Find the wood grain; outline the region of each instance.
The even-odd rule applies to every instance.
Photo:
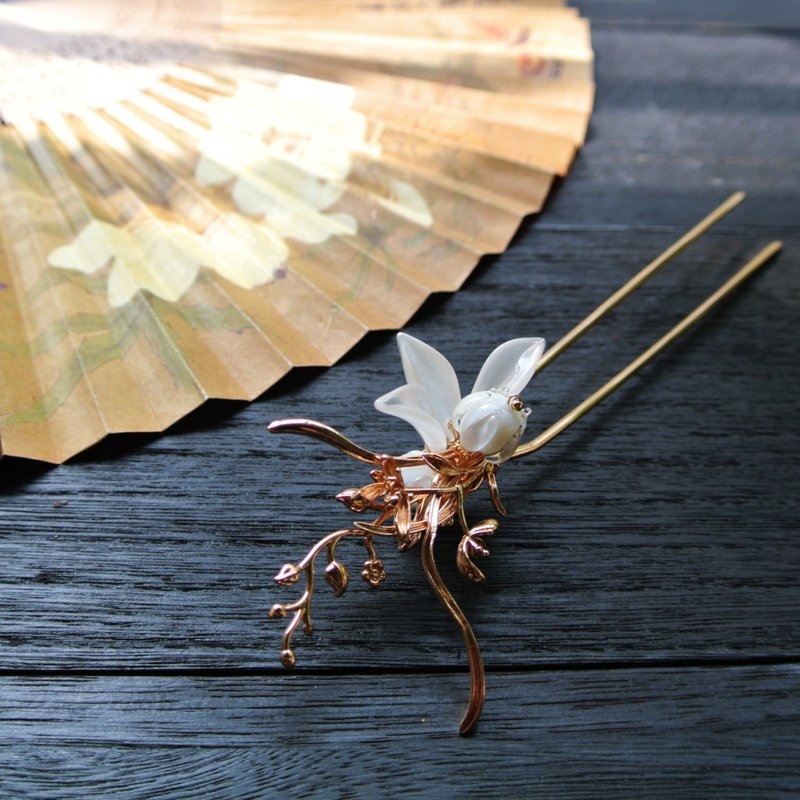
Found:
[[[204,798],[295,796],[304,798],[457,797],[639,798],[643,797],[708,798],[793,796],[797,740],[791,735],[800,720],[797,705],[787,701],[800,690],[800,677],[795,667],[718,669],[664,669],[488,674],[492,701],[474,737],[460,739],[454,732],[465,687],[463,674],[322,677],[313,679],[93,678],[55,682],[39,679],[4,680],[2,690],[13,698],[0,713],[5,733],[4,750],[12,754],[0,779],[0,790],[6,797],[35,797]]]
[[[54,470],[9,459],[0,462],[0,797],[262,797],[290,791],[299,797],[792,797],[798,795],[800,616],[798,361],[800,157],[796,2],[662,3],[592,0],[581,7],[595,21],[598,97],[587,146],[540,219],[527,222],[504,257],[486,261],[459,294],[432,298],[407,328],[451,357],[467,385],[494,344],[513,336],[542,335],[554,340],[735,188],[749,191],[747,203],[530,385],[531,431],[546,426],[638,353],[770,239],[785,239],[784,255],[660,360],[532,461],[508,464],[499,473],[509,514],[492,542],[485,590],[464,587],[453,567],[455,541],[442,537],[441,569],[472,619],[490,671],[487,709],[476,738],[461,741],[451,734],[467,693],[461,637],[428,592],[415,553],[382,552],[390,578],[379,591],[356,583],[337,601],[321,588],[314,636],[297,640],[298,672],[287,676],[277,662],[281,626],[265,619],[270,604],[288,597],[270,575],[351,516],[331,498],[366,478],[366,470],[309,440],[269,437],[264,426],[277,417],[316,416],[370,448],[402,451],[416,445],[412,431],[372,410],[372,399],[402,380],[392,334],[370,334],[336,369],[299,371],[254,404],[211,403],[161,437],[121,436]],[[469,506],[475,520],[490,513],[487,497]],[[340,553],[353,572],[361,557],[353,546]]]
[[[797,274],[779,262],[621,394],[531,461],[513,462],[500,470],[501,486],[511,513],[494,539],[484,592],[465,588],[453,569],[455,540],[445,535],[439,551],[446,577],[457,590],[476,626],[489,664],[537,664],[567,660],[774,655],[800,652],[799,540],[791,535],[797,518],[797,432],[773,423],[791,419],[800,391],[792,340],[795,310],[779,298]],[[271,577],[285,561],[296,560],[322,535],[353,517],[332,499],[339,490],[368,481],[367,470],[314,442],[268,436],[263,426],[274,417],[316,415],[377,450],[413,447],[413,431],[374,412],[370,399],[400,382],[399,359],[391,337],[365,345],[343,366],[230,415],[216,428],[208,419],[109,459],[91,458],[43,474],[4,501],[0,606],[5,619],[1,667],[171,666],[276,665],[280,624],[265,622],[268,605],[291,596],[290,590],[269,586]],[[672,233],[626,233],[626,249],[602,233],[532,231],[524,256],[540,266],[532,272],[518,254],[483,272],[471,290],[425,315],[409,329],[441,347],[468,377],[475,374],[491,343],[474,342],[469,332],[488,301],[494,327],[505,336],[544,333],[552,340],[671,239]],[[415,554],[382,549],[391,579],[378,591],[356,581],[346,597],[334,601],[323,586],[317,608],[318,635],[298,649],[301,665],[414,665],[463,663],[460,639],[428,591]],[[622,310],[532,384],[533,425],[544,426],[589,392],[699,300],[749,249],[749,236],[725,233],[699,245],[630,308]],[[352,544],[340,553],[352,569],[363,560],[362,551]],[[486,496],[472,503],[473,519],[490,512]],[[762,341],[767,320],[774,347]],[[495,622],[505,609],[512,625]]]

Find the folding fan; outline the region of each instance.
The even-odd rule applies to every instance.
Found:
[[[504,251],[524,215],[539,211],[555,176],[564,176],[585,133],[593,96],[592,57],[587,22],[555,0],[510,4],[424,1],[229,0],[221,11],[209,4],[83,4],[36,1],[0,4],[0,279],[0,432],[4,453],[59,463],[112,432],[160,431],[210,398],[253,399],[297,365],[332,365],[369,330],[401,327],[432,292],[458,289],[483,254]]]

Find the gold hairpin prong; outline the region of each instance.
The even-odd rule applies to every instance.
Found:
[[[714,307],[782,249],[782,241],[773,241],[752,258],[739,270],[698,306],[662,337],[597,390],[560,419],[532,440],[516,449],[512,459],[534,452],[544,446],[621,386],[667,347],[701,319]]]
[[[537,374],[541,373],[549,364],[586,333],[620,303],[639,288],[678,255],[742,202],[747,195],[742,191],[737,191],[731,195],[721,204],[637,273],[545,352],[537,366]]]

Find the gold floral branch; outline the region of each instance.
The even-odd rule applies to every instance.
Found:
[[[482,453],[466,451],[456,442],[446,452],[407,457],[379,455],[360,447],[331,427],[312,420],[282,420],[269,425],[270,432],[289,432],[313,437],[332,445],[354,458],[378,466],[372,473],[373,483],[338,493],[337,498],[355,512],[376,511],[378,516],[371,522],[355,521],[354,527],[333,532],[318,541],[300,563],[286,563],[274,578],[280,585],[293,586],[305,575],[305,589],[295,602],[271,606],[269,617],[279,619],[294,614],[283,635],[281,661],[286,668],[295,666],[296,658],[291,646],[292,636],[302,623],[307,634],[312,632],[311,607],[315,586],[315,562],[320,553],[327,552],[328,562],[324,575],[338,597],[344,592],[349,582],[348,570],[335,556],[336,547],[345,536],[361,536],[369,554],[361,576],[372,586],[378,586],[386,577],[382,562],[377,558],[372,541],[373,536],[393,537],[402,552],[423,542],[422,565],[430,584],[461,630],[467,647],[471,679],[470,703],[459,730],[464,733],[472,728],[480,715],[485,696],[485,676],[477,640],[464,614],[442,580],[435,562],[433,547],[439,527],[451,524],[457,519],[463,535],[457,554],[457,566],[464,576],[475,582],[484,582],[485,576],[472,560],[475,555],[487,556],[488,550],[480,539],[497,529],[497,520],[486,520],[471,528],[467,522],[464,504],[466,496],[480,487],[487,478],[496,505],[501,509],[495,478],[496,465],[487,461]],[[430,487],[409,488],[404,485],[401,466],[427,466],[435,475]]]

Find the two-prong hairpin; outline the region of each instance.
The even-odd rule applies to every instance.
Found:
[[[336,498],[358,514],[370,514],[371,519],[325,535],[298,564],[285,564],[274,579],[285,587],[303,581],[300,596],[292,603],[272,605],[271,618],[291,617],[283,638],[281,661],[288,668],[296,663],[290,640],[300,624],[310,634],[316,559],[324,552],[328,561],[323,574],[338,597],[348,586],[349,573],[336,554],[341,540],[354,537],[363,543],[367,556],[361,575],[370,586],[376,587],[387,577],[374,545],[376,539],[392,538],[401,551],[421,545],[423,569],[432,587],[460,627],[467,647],[471,678],[470,700],[459,729],[462,734],[472,729],[481,713],[485,695],[484,669],[477,641],[466,617],[441,579],[434,557],[434,544],[440,527],[457,523],[461,534],[456,556],[459,572],[474,583],[486,579],[475,560],[488,555],[486,540],[499,526],[494,518],[471,524],[466,520],[464,498],[485,483],[497,512],[504,515],[496,478],[497,467],[505,461],[536,452],[622,385],[700,319],[780,250],[781,242],[771,242],[659,340],[577,406],[530,441],[519,444],[529,416],[520,395],[530,381],[611,310],[745,198],[738,191],[625,284],[546,352],[542,338],[514,339],[499,346],[486,360],[469,394],[461,398],[455,373],[448,360],[433,348],[404,333],[397,335],[406,384],[379,398],[375,403],[378,410],[409,422],[419,433],[425,448],[396,456],[375,453],[359,446],[329,426],[307,419],[279,420],[268,425],[271,432],[300,434],[317,438],[372,467],[370,484],[341,492]]]

